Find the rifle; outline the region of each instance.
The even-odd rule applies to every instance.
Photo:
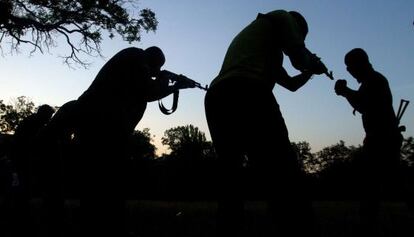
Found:
[[[333,73],[332,71],[328,71],[328,68],[324,73],[326,76],[332,80],[334,80]]]
[[[191,87],[196,87],[203,90],[207,91],[208,88],[208,84],[204,87],[199,83],[181,74],[177,74],[167,70],[163,70],[162,73],[168,78],[170,82],[176,84],[174,83],[188,84],[190,88]],[[162,103],[161,99],[159,100],[158,101],[161,112],[167,115],[172,114],[177,109],[179,93],[179,90],[178,90],[174,92],[173,97],[173,104],[171,108],[172,109],[166,109],[164,105]]]
[[[171,82],[176,83],[184,82],[185,83],[206,91],[207,91],[208,87],[208,85],[204,86],[206,87],[201,86],[201,84],[181,74],[177,74],[167,70],[163,70],[162,73],[168,77]]]
[[[401,99],[398,111],[396,116],[397,118],[398,124],[400,124],[400,121],[409,103],[409,101],[407,100]],[[406,131],[406,127],[403,125],[401,126],[399,126],[399,128],[401,132],[405,132]]]
[[[316,57],[316,63],[318,66],[316,67],[320,67],[323,68],[324,73],[329,79],[334,80],[333,73],[333,72],[328,70],[328,69],[325,65],[321,60],[322,59],[314,54],[314,57]]]

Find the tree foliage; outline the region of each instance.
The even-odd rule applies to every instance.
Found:
[[[170,156],[175,157],[179,157],[182,159],[198,159],[209,158],[214,157],[214,152],[212,142],[207,140],[205,136],[204,132],[202,132],[196,127],[192,125],[188,125],[184,126],[180,126],[166,130],[162,139],[162,144],[169,146],[171,151]]]
[[[344,141],[340,140],[339,143],[326,147],[319,151],[315,153],[311,153],[311,148],[309,143],[305,141],[297,142],[299,143],[292,142],[293,148],[297,154],[303,170],[308,174],[317,174],[327,169],[331,169],[335,166],[340,166],[344,163],[354,162],[353,161],[358,158],[357,154],[360,150],[361,147],[350,146],[346,146]]]
[[[409,137],[404,139],[401,150],[401,161],[407,166],[413,167],[414,165],[414,139],[413,137]]]
[[[0,47],[6,42],[5,39],[10,39],[11,50],[17,50],[21,44],[27,44],[32,46],[31,54],[37,51],[43,52],[46,49],[57,46],[55,39],[59,36],[63,37],[70,49],[68,53],[63,56],[65,63],[69,64],[73,62],[78,63],[84,66],[89,65],[86,61],[80,58],[80,54],[92,56],[101,55],[100,43],[101,43],[103,32],[109,32],[109,38],[113,38],[116,33],[121,36],[123,40],[130,42],[141,40],[141,34],[142,30],[149,31],[155,31],[158,23],[154,12],[149,9],[141,9],[137,18],[133,17],[128,13],[128,9],[137,9],[135,1],[123,0],[0,0]]]
[[[291,143],[293,148],[297,154],[297,155],[302,166],[302,169],[307,173],[314,173],[316,172],[315,167],[316,163],[315,156],[311,151],[311,147],[309,143],[305,141],[297,142],[298,143],[293,142]]]
[[[152,144],[152,137],[150,133],[150,129],[145,127],[142,131],[136,130],[132,135],[130,139],[130,143],[129,145],[131,153],[131,159],[136,160],[151,160],[155,158],[155,154],[156,148],[154,144]]]
[[[0,102],[0,131],[3,133],[7,133],[9,134],[14,132],[17,126],[23,119],[35,112],[35,104],[28,98],[24,96],[20,96],[11,103],[13,104],[4,104],[2,99]]]
[[[354,154],[357,152],[358,148],[353,146],[346,146],[344,141],[340,140],[339,143],[323,148],[322,150],[316,153],[316,158],[319,162],[318,172],[319,171],[328,168],[332,165],[351,161],[355,158]]]

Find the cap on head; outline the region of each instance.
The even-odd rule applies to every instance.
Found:
[[[300,28],[304,38],[306,38],[306,36],[308,33],[308,25],[306,20],[299,12],[293,11],[289,11],[289,13],[296,21]]]
[[[149,48],[145,49],[145,52],[147,59],[148,64],[152,67],[159,68],[160,68],[164,65],[165,61],[165,57],[164,54],[160,48],[155,46],[151,46],[153,47],[147,47]]]
[[[370,61],[369,63],[369,58],[367,54],[363,49],[359,48],[354,48],[345,55],[345,64],[348,66],[353,66],[362,67],[371,66]]]

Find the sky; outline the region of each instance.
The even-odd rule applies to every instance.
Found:
[[[407,127],[404,137],[414,136],[414,0],[334,0],[211,0],[207,1],[195,0],[142,0],[136,5],[140,8],[150,8],[155,12],[159,24],[156,32],[143,33],[141,42],[130,44],[121,40],[119,36],[112,39],[104,38],[101,46],[104,57],[88,58],[92,63],[88,69],[80,68],[70,68],[58,57],[66,48],[64,42],[58,39],[56,48],[51,48],[49,53],[29,55],[29,49],[22,47],[20,53],[10,52],[8,45],[2,44],[3,51],[0,60],[0,99],[7,103],[19,96],[27,96],[38,105],[45,103],[57,106],[76,98],[88,87],[106,61],[122,49],[131,46],[145,48],[156,45],[165,52],[166,62],[163,68],[189,77],[203,85],[209,84],[219,71],[228,46],[237,33],[254,20],[258,13],[264,13],[279,9],[299,11],[308,20],[309,32],[305,42],[308,49],[319,56],[332,73],[336,79],[347,79],[349,87],[356,90],[359,86],[346,70],[343,61],[344,55],[350,50],[357,47],[366,50],[375,69],[388,78],[394,101],[394,108],[397,113],[401,98],[411,101],[400,123]],[[273,92],[279,104],[289,131],[289,136],[292,142],[308,141],[314,152],[343,140],[345,144],[358,146],[362,143],[364,135],[360,114],[352,115],[353,110],[344,98],[334,94],[334,82],[323,75],[316,76],[298,91],[292,92],[276,85]],[[167,150],[160,142],[165,130],[175,127],[191,124],[196,126],[210,138],[204,110],[204,101],[205,91],[197,89],[186,89],[181,91],[177,111],[170,115],[165,115],[160,112],[157,102],[149,103],[143,118],[138,124],[137,129],[149,128],[158,149],[158,155]],[[289,58],[285,57],[284,65],[290,75],[299,74],[290,64]],[[172,103],[172,95],[161,100],[168,108]]]

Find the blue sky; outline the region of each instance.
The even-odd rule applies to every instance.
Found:
[[[285,0],[281,1],[261,0],[212,0],[208,1],[192,0],[142,0],[137,3],[140,8],[149,7],[155,12],[159,23],[158,30],[154,33],[143,34],[141,42],[130,44],[124,42],[118,37],[112,40],[105,38],[102,44],[102,52],[105,58],[89,58],[93,63],[87,70],[82,68],[69,69],[58,56],[65,48],[64,43],[58,40],[58,47],[50,49],[50,53],[29,55],[29,51],[22,46],[20,54],[11,54],[7,45],[3,45],[3,55],[0,59],[0,98],[7,102],[20,95],[28,96],[37,104],[45,103],[59,105],[76,98],[87,88],[105,62],[118,51],[126,47],[133,46],[144,48],[155,45],[163,49],[167,59],[164,68],[185,75],[203,84],[209,84],[219,71],[227,48],[233,37],[256,17],[257,13],[264,13],[278,9],[295,10],[301,12],[309,23],[309,32],[306,42],[308,48],[322,58],[327,67],[334,72],[335,78],[347,79],[349,87],[358,88],[356,81],[346,72],[343,60],[344,55],[351,49],[357,47],[364,48],[368,53],[374,68],[387,77],[394,97],[394,107],[397,111],[400,99],[410,100],[414,104],[414,0],[396,0],[392,1],[380,0],[338,0],[334,1],[324,0]],[[296,92],[290,92],[278,86],[274,88],[274,93],[281,107],[292,141],[308,141],[315,152],[342,139],[348,145],[360,145],[364,135],[360,115],[352,116],[352,109],[344,98],[336,96],[333,89],[335,83],[324,76],[315,76],[309,83]],[[181,90],[178,109],[174,114],[166,116],[161,113],[156,102],[150,103],[143,118],[136,128],[140,129],[148,127],[155,138],[155,143],[159,146],[164,131],[173,127],[192,124],[198,127],[210,138],[204,111],[204,98],[205,92],[197,89]],[[410,103],[401,123],[407,126],[406,136],[414,136],[414,106]],[[291,75],[299,73],[290,66],[289,59],[285,57],[285,65]],[[168,107],[172,101],[172,96],[162,100]]]

